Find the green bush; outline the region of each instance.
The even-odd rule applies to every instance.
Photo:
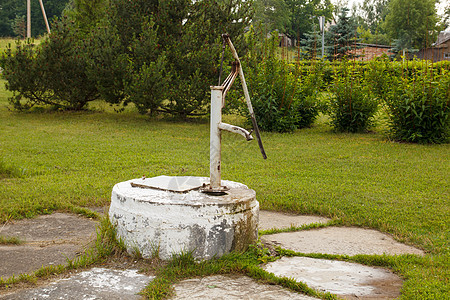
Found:
[[[51,103],[52,99],[52,94],[43,87],[40,75],[40,69],[35,59],[36,55],[35,46],[30,39],[23,43],[18,42],[15,51],[9,46],[0,58],[0,66],[3,70],[2,74],[4,79],[6,79],[6,88],[11,91],[13,91],[13,96],[9,98],[9,102],[17,109],[23,110],[28,109],[37,103]],[[26,101],[22,101],[23,98],[27,99]]]
[[[275,58],[269,58],[258,64],[257,68],[251,70],[250,80],[251,96],[253,106],[259,127],[264,131],[287,132],[291,132],[298,128],[309,127],[314,121],[318,114],[318,106],[316,102],[318,90],[314,88],[313,81],[314,74],[302,77],[296,76],[295,71],[291,73],[291,66],[287,65],[284,60],[279,60]]]
[[[386,103],[390,119],[389,126],[389,133],[394,140],[418,143],[442,143],[447,142],[449,137],[450,123],[449,109],[450,107],[450,75],[448,70],[442,69],[440,74],[423,73],[411,79],[405,78],[398,78],[392,86],[392,90],[387,94]]]
[[[317,116],[319,111],[317,101],[317,97],[321,83],[322,77],[320,72],[316,72],[316,68],[310,67],[304,75],[300,64],[290,65],[285,60],[277,58],[275,53],[276,45],[276,39],[265,40],[262,44],[258,45],[255,44],[253,37],[250,37],[250,49],[249,54],[245,61],[250,68],[245,70],[248,75],[249,90],[258,125],[262,131],[291,132],[298,128],[308,127],[313,123]],[[246,109],[243,109],[243,115],[248,116]]]
[[[73,22],[64,17],[63,19],[54,23],[52,27],[52,33],[38,46],[33,45],[30,41],[19,43],[14,51],[9,47],[0,59],[0,65],[4,70],[3,75],[7,82],[6,86],[8,90],[13,91],[13,96],[8,100],[19,110],[29,109],[34,105],[50,105],[58,109],[79,110],[86,108],[87,104],[99,97],[95,82],[91,81],[86,74],[87,62],[83,54],[85,50],[83,45],[79,42]]]
[[[372,125],[374,116],[377,110],[378,106],[371,91],[363,79],[365,75],[361,74],[362,70],[357,66],[353,66],[347,62],[342,62],[338,73],[335,74],[333,81],[332,90],[333,94],[330,100],[329,111],[331,123],[335,130],[342,132],[364,132]]]

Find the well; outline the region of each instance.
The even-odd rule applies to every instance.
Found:
[[[228,189],[226,194],[213,195],[200,192],[199,188],[210,181],[208,177],[180,177],[161,176],[152,178],[131,180],[116,184],[113,189],[109,217],[117,232],[117,236],[123,240],[129,252],[139,251],[144,258],[158,256],[162,259],[170,259],[173,254],[192,252],[195,257],[201,259],[210,259],[214,257],[219,257],[231,251],[244,251],[249,245],[257,240],[257,228],[259,213],[259,204],[256,199],[255,191],[240,183],[228,181],[221,181]]]

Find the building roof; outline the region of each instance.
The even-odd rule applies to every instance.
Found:
[[[436,43],[433,44],[433,46],[438,46],[450,40],[450,31],[441,31],[438,36]]]
[[[393,47],[389,45],[384,45],[372,44],[360,43],[356,43],[357,45],[365,47],[383,48],[391,49]]]

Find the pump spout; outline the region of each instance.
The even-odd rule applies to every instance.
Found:
[[[221,122],[221,123],[218,124],[219,129],[228,131],[230,132],[239,134],[246,138],[247,141],[253,140],[253,137],[251,136],[251,132],[248,131],[240,127]]]

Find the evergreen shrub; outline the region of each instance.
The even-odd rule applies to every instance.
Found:
[[[6,87],[14,94],[9,100],[16,109],[23,110],[28,109],[35,105],[49,105],[55,108],[71,110],[81,110],[86,108],[88,103],[100,97],[95,82],[91,81],[86,74],[87,62],[84,55],[85,49],[83,44],[79,42],[73,22],[65,18],[52,25],[52,33],[37,47],[29,40],[24,43],[19,42],[15,50],[10,47],[0,58],[0,65],[4,70],[3,75],[7,82]]]

